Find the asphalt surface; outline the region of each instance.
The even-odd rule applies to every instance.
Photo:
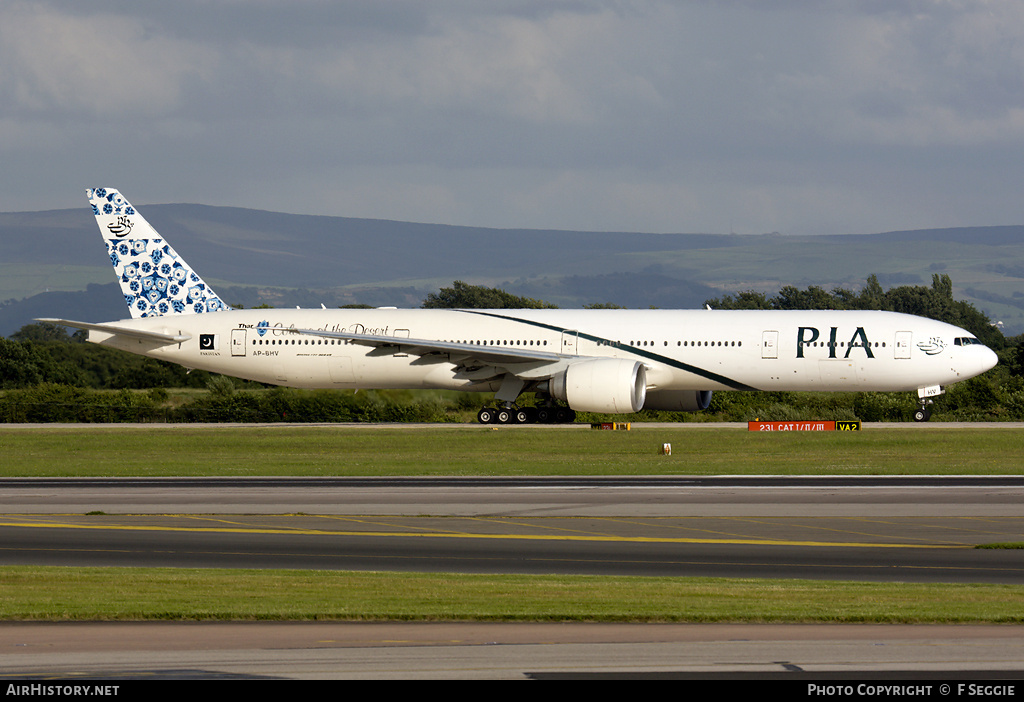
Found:
[[[121,686],[116,695],[151,693],[153,681],[175,680],[382,679],[474,679],[545,680],[666,679],[722,681],[721,690],[761,695],[770,690],[808,697],[807,684],[852,681],[851,686],[885,684],[914,686],[884,694],[856,694],[860,697],[962,697],[960,685],[999,685],[999,691],[971,697],[1019,697],[1024,659],[1024,627],[859,625],[739,625],[392,622],[177,622],[83,622],[75,623],[0,623],[0,678],[5,684],[80,685],[94,679]],[[922,694],[921,685],[932,685],[930,694]]]
[[[853,579],[883,581],[1024,583],[1024,563],[1019,550],[972,548],[980,544],[1024,542],[1024,480],[954,479],[803,481],[793,479],[724,481],[653,480],[562,479],[553,481],[461,480],[384,479],[272,479],[215,479],[219,495],[199,508],[189,501],[214,489],[204,481],[167,479],[0,481],[0,562],[12,564],[329,569],[463,572]],[[276,514],[253,514],[248,496],[270,492]],[[307,494],[318,503],[281,505],[282,495]],[[39,501],[59,506],[61,513],[43,514],[34,509]],[[390,503],[392,515],[365,508]],[[332,511],[313,511],[325,500],[331,501]],[[138,509],[142,500],[163,509]]]
[[[1017,549],[974,549],[975,545],[1024,541],[1024,479],[1016,478],[629,478],[486,479],[408,478],[0,479],[0,561],[7,564],[328,569],[496,573],[529,573],[847,579],[882,581],[1024,583],[1024,560]]]

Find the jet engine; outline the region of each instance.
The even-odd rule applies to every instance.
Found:
[[[548,380],[548,392],[552,397],[566,402],[573,410],[602,413],[629,413],[639,411],[644,405],[646,394],[646,371],[643,363],[622,359],[597,359],[573,363],[564,372]]]
[[[672,391],[653,391],[648,394],[644,405],[646,409],[691,412],[703,411],[709,406],[713,391],[674,390]]]

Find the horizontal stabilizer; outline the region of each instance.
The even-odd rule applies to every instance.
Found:
[[[85,330],[96,331],[167,345],[181,343],[192,338],[191,334],[174,334],[129,328],[107,323],[99,324],[60,319],[46,318],[38,318],[34,321],[57,324]]]

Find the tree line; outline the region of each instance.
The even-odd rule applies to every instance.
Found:
[[[946,274],[933,274],[931,287],[919,285],[894,287],[885,292],[875,275],[870,276],[860,293],[838,287],[829,292],[818,286],[809,286],[805,291],[792,286],[784,286],[774,297],[755,291],[747,291],[705,301],[707,305],[715,309],[812,310],[879,310],[905,313],[946,322],[971,332],[986,345],[998,352],[1007,346],[1007,340],[999,329],[994,326],[988,316],[967,302],[954,300],[952,279]]]

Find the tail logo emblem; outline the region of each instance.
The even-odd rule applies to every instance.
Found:
[[[107,223],[107,227],[111,234],[113,234],[120,238],[126,236],[130,233],[133,224],[127,215],[120,215],[115,222]]]

